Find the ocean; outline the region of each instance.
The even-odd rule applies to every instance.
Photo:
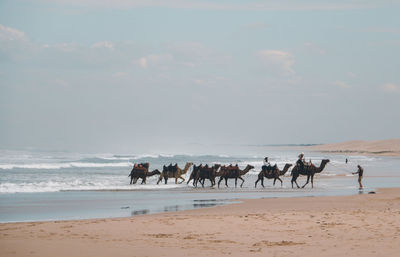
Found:
[[[22,151],[0,150],[0,222],[12,222],[121,217],[215,206],[248,198],[289,197],[307,197],[366,193],[380,187],[394,187],[400,185],[400,174],[398,170],[400,158],[390,157],[350,156],[306,151],[303,146],[224,146],[222,150],[213,147],[213,154],[191,153],[123,154],[90,154],[63,152],[28,150]],[[229,189],[222,182],[220,187],[210,188],[210,182],[206,181],[206,188],[196,188],[190,183],[175,184],[173,179],[169,179],[167,186],[162,182],[157,186],[158,175],[147,178],[147,184],[130,185],[129,174],[134,162],[150,162],[150,170],[161,169],[164,164],[176,163],[183,168],[186,162],[198,164],[237,164],[243,169],[248,163],[256,167],[244,176],[245,182],[242,188],[234,188],[234,180],[229,181]],[[276,185],[272,187],[272,180],[264,180],[265,188],[261,187],[260,182],[255,189],[254,184],[263,163],[263,157],[268,156],[272,164],[277,164],[281,170],[286,163],[295,164],[298,153],[305,151],[306,160],[310,159],[318,166],[322,159],[330,159],[330,162],[322,173],[315,176],[313,190],[310,183],[305,189],[292,188],[290,182],[290,169],[283,178],[283,187],[278,180]],[[356,171],[358,164],[364,167],[365,175],[363,182],[365,189],[359,192],[357,178],[350,173]],[[298,181],[301,186],[305,183],[305,177],[300,177]],[[190,168],[183,178],[188,179],[191,172]],[[345,158],[349,158],[349,163],[345,163]]]

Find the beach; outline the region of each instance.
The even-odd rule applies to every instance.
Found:
[[[331,153],[336,153],[352,155],[364,155],[387,156],[393,156],[400,157],[400,139],[389,139],[387,140],[378,140],[370,141],[356,140],[339,143],[331,144],[324,144],[320,145],[310,146],[309,149],[319,151]]]
[[[216,207],[161,214],[137,216],[130,218],[96,219],[69,221],[13,223],[0,224],[0,256],[7,256],[338,256],[346,254],[346,256],[396,256],[400,250],[400,246],[397,242],[400,236],[400,189],[379,189],[376,194],[364,194],[348,196],[260,199],[245,200],[239,203]]]

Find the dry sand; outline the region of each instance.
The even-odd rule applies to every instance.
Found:
[[[400,156],[400,139],[391,139],[389,140],[367,141],[355,140],[357,141],[350,141],[341,143],[320,145],[310,146],[309,149],[314,150],[326,152],[337,153],[342,153],[351,155],[352,154],[372,155],[393,156]]]
[[[367,194],[339,197],[319,197],[246,200],[242,203],[196,210],[114,219],[97,219],[76,221],[36,222],[0,224],[0,256],[166,256],[344,256],[399,256],[400,250],[400,189],[380,189],[378,194]]]

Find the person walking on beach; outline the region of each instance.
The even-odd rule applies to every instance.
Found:
[[[362,167],[359,165],[357,166],[358,168],[357,172],[351,173],[354,174],[358,174],[359,178],[358,176],[359,187],[360,185],[359,189],[363,189],[362,181],[363,175],[363,171],[364,171]]]

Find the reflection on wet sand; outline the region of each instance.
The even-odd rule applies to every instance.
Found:
[[[131,212],[131,216],[142,215],[154,213],[165,212],[173,212],[192,209],[201,208],[212,207],[221,205],[226,204],[231,201],[228,199],[208,199],[204,200],[193,200],[194,203],[189,204],[173,205],[164,206],[162,209],[157,210],[143,209],[139,210],[135,210]]]
[[[149,214],[150,212],[150,210],[148,209],[142,209],[144,210],[139,210],[133,211],[131,212],[131,216],[142,215]]]

